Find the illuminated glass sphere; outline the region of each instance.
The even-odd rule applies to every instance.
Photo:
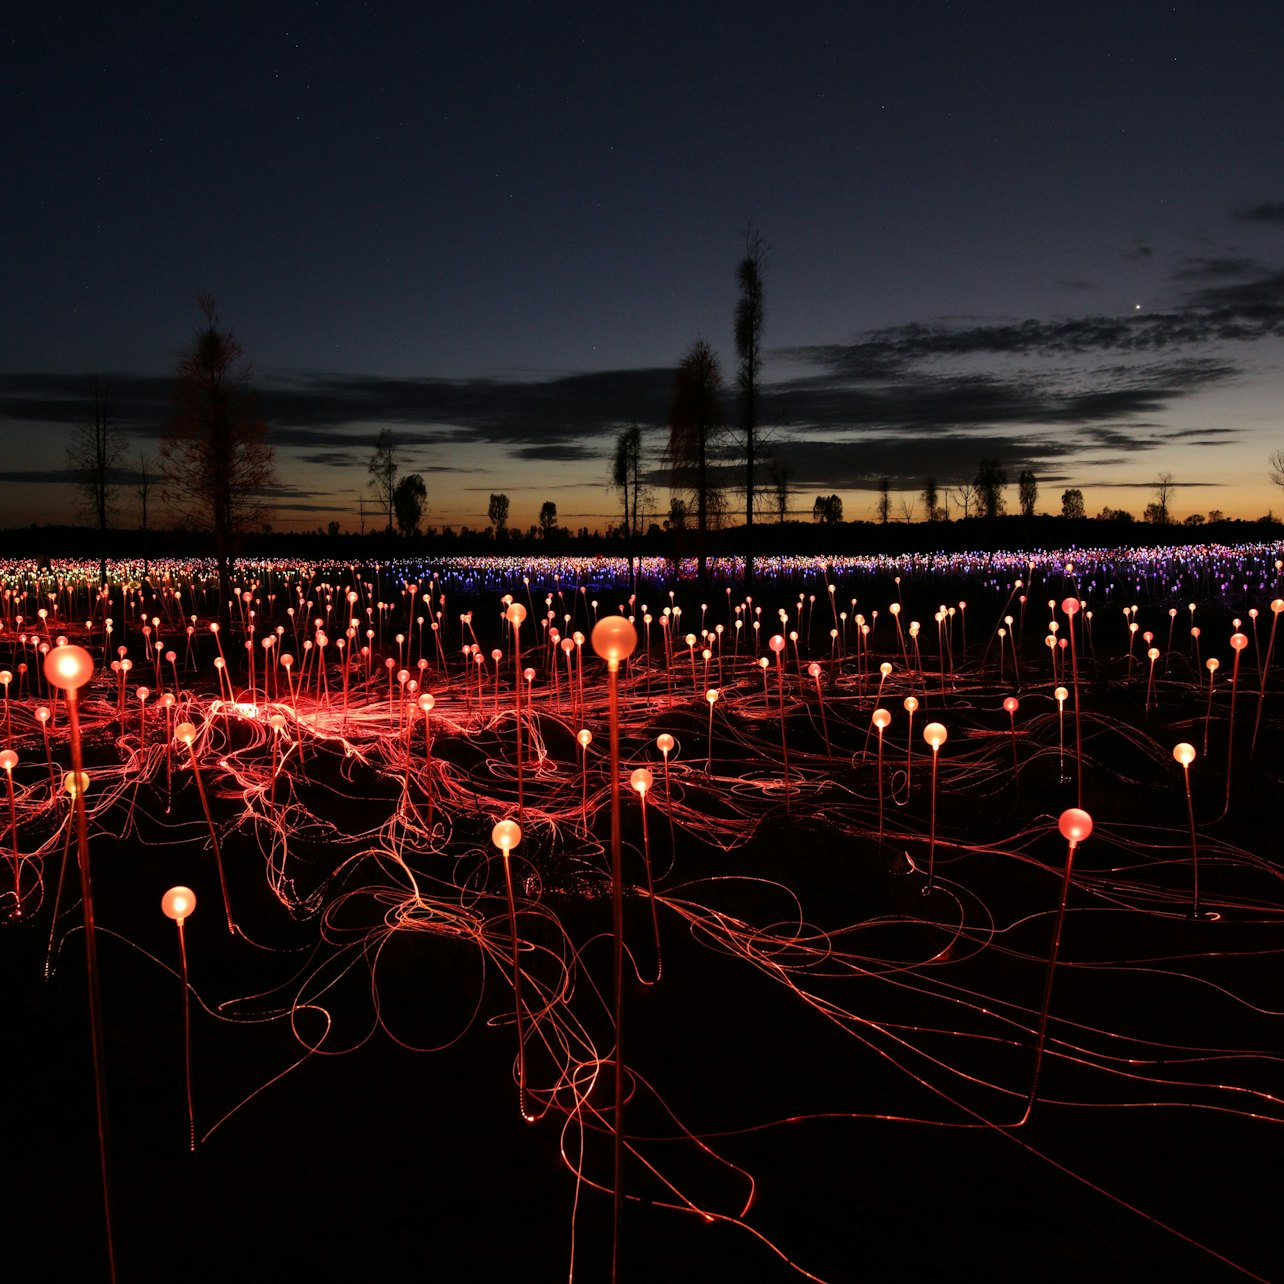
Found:
[[[190,746],[194,741],[196,737],[196,729],[193,723],[189,722],[183,722],[176,726],[174,734],[176,739]]]
[[[77,773],[71,772],[65,773],[63,779],[63,788],[73,799],[79,795],[87,792],[89,788],[90,778],[87,772],[82,771]]]
[[[93,662],[88,652],[80,646],[58,646],[50,650],[44,658],[44,675],[51,685],[62,690],[77,690],[90,680],[93,670]]]
[[[1230,640],[1230,644],[1235,651],[1240,651],[1247,647],[1248,643],[1248,637],[1242,633],[1237,632],[1233,634]]]
[[[938,750],[940,746],[946,742],[948,735],[946,727],[940,723],[935,722],[927,724],[923,732],[923,738],[934,750]]]
[[[817,662],[811,662],[808,666],[808,675],[814,679],[819,677],[821,671],[820,666]]]
[[[520,843],[522,832],[517,822],[510,820],[502,820],[493,827],[491,836],[493,844],[505,852],[509,851]]]
[[[196,895],[190,888],[183,886],[175,886],[167,891],[161,899],[161,908],[165,915],[181,924],[193,911],[196,905]]]
[[[278,733],[284,729],[286,722],[285,718],[280,713],[270,715],[267,721],[272,730]]]
[[[507,609],[505,618],[517,628],[526,620],[527,612],[525,606],[517,602],[513,602]]]
[[[1172,752],[1175,760],[1185,768],[1189,766],[1196,758],[1196,750],[1192,744],[1185,742],[1180,742],[1174,748]]]
[[[718,689],[714,688],[709,688],[705,694],[705,698],[711,706],[718,700],[720,693]]]
[[[633,771],[630,777],[630,786],[643,796],[653,785],[653,776],[651,771],[644,767],[639,767]]]
[[[778,634],[772,636],[768,643],[769,647],[773,652],[778,654],[784,649],[785,643],[784,637]]]
[[[582,748],[586,748],[592,742],[592,734],[590,730],[586,729],[581,729],[577,734],[577,741]]]
[[[617,664],[628,657],[636,647],[637,634],[633,625],[624,616],[608,616],[598,621],[591,632],[591,643],[596,653],[610,664]]]
[[[903,706],[908,713],[912,714],[918,709],[919,705],[917,698],[911,695],[906,697],[903,702]]]
[[[890,724],[891,720],[891,716],[889,711],[883,708],[879,708],[874,711],[871,719],[874,726],[881,731],[886,729]]]
[[[418,697],[418,705],[426,714],[434,708],[435,704],[435,697],[431,694],[425,692]]]
[[[1062,812],[1059,818],[1058,826],[1062,836],[1073,843],[1081,842],[1091,834],[1093,826],[1092,817],[1085,811],[1078,808],[1069,808]]]
[[[13,749],[6,749],[0,752],[0,769],[10,773],[20,759],[18,755]]]
[[[1063,686],[1059,686],[1054,689],[1054,696],[1057,700],[1059,704],[1064,702],[1067,698],[1069,693],[1067,689]]]
[[[661,753],[665,755],[672,751],[675,746],[675,741],[672,735],[668,733],[661,733],[657,738],[656,744]]]
[[[1010,696],[1003,701],[1003,707],[1010,715],[1015,714],[1019,707],[1019,702],[1016,697]]]

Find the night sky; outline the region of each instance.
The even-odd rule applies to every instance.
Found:
[[[429,523],[483,527],[492,490],[511,495],[511,524],[524,528],[551,499],[563,525],[606,528],[620,508],[607,486],[609,449],[619,427],[638,422],[654,466],[655,508],[668,509],[660,462],[674,368],[697,336],[709,340],[733,384],[735,269],[751,226],[769,245],[764,417],[805,519],[817,493],[839,492],[848,518],[873,517],[878,479],[890,476],[897,516],[933,473],[943,489],[972,476],[986,455],[1038,475],[1040,511],[1058,512],[1063,488],[1081,487],[1090,515],[1107,505],[1142,513],[1159,472],[1177,481],[1172,510],[1255,518],[1284,501],[1269,482],[1267,456],[1284,445],[1284,7],[1274,0],[1246,3],[805,5],[761,4],[72,4],[50,0],[7,17],[0,94],[6,165],[0,224],[4,263],[0,341],[0,528],[73,517],[65,444],[88,412],[90,375],[106,376],[115,421],[150,455],[165,424],[177,356],[201,322],[195,297],[206,290],[244,346],[277,453],[276,529],[353,528],[378,526],[365,471],[379,429],[396,432],[403,470],[425,474]],[[118,523],[137,520],[124,493]]]

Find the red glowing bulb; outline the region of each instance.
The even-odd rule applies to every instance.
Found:
[[[607,616],[597,622],[592,631],[591,643],[596,653],[610,664],[617,664],[628,657],[636,647],[637,635],[634,626],[622,616]]]
[[[1062,812],[1059,818],[1058,827],[1063,837],[1073,844],[1083,841],[1091,834],[1093,826],[1092,817],[1085,811],[1078,808],[1071,808]]]
[[[522,831],[517,822],[510,820],[502,820],[492,828],[492,843],[506,853],[519,844],[522,836]]]
[[[175,886],[167,891],[162,898],[161,906],[163,913],[181,925],[184,921],[193,911],[196,905],[196,895],[191,889],[184,886]]]
[[[77,646],[59,646],[50,650],[44,658],[44,675],[51,685],[63,690],[77,690],[90,680],[93,670],[93,662],[87,651]]]

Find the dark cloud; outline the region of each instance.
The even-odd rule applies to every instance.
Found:
[[[1121,251],[1122,257],[1134,260],[1146,259],[1154,254],[1153,248],[1149,243],[1139,240],[1134,240],[1125,246]]]
[[[1217,258],[1193,258],[1182,261],[1172,275],[1173,279],[1179,281],[1204,281],[1243,278],[1262,272],[1262,266],[1252,259],[1228,256]]]
[[[1226,437],[1227,429],[1189,429],[1166,433],[1153,426],[1176,400],[1238,376],[1234,361],[1193,354],[1203,345],[1284,336],[1284,273],[1229,256],[1185,260],[1172,279],[1184,293],[1164,311],[1001,322],[967,320],[887,327],[862,334],[852,342],[782,350],[774,354],[802,365],[805,372],[764,386],[761,417],[777,427],[780,452],[807,461],[807,485],[859,487],[897,471],[896,460],[928,446],[941,477],[966,475],[982,455],[1039,460],[1044,466],[1087,453],[1124,460],[1178,438],[1206,443]],[[329,469],[363,471],[379,428],[393,428],[406,470],[477,471],[463,449],[481,444],[517,461],[577,464],[605,458],[619,425],[641,424],[652,458],[659,458],[673,380],[672,368],[649,367],[588,373],[460,380],[287,373],[258,375],[255,396],[286,471],[290,459]],[[86,420],[88,380],[80,376],[0,374],[0,424],[64,428]],[[143,438],[160,435],[170,414],[172,378],[106,375],[112,415],[121,426]],[[0,480],[66,483],[67,470],[0,475]],[[898,471],[922,473],[922,457]],[[657,466],[651,482],[662,486],[668,479]]]
[[[1271,202],[1267,201],[1237,211],[1235,217],[1243,221],[1258,222],[1275,222],[1284,223],[1284,202]]]

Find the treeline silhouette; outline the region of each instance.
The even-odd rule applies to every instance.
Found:
[[[1281,539],[1281,522],[1228,520],[1194,526],[1181,524],[1157,525],[1128,521],[1011,515],[948,521],[906,523],[793,521],[728,527],[708,532],[709,556],[811,556],[976,551],[1072,547],[1195,546],[1211,543],[1255,543]],[[259,559],[286,557],[312,561],[362,561],[463,556],[660,556],[675,562],[695,555],[694,531],[653,529],[651,533],[628,539],[616,533],[574,533],[561,527],[547,536],[510,532],[498,539],[490,529],[402,537],[381,531],[363,534],[265,531],[238,536],[234,552],[237,557]],[[106,531],[71,525],[30,526],[0,531],[0,557],[139,559],[194,558],[210,556],[209,537],[199,532],[113,529]]]

